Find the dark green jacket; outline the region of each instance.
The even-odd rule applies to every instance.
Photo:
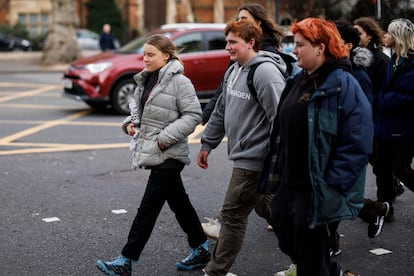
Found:
[[[310,220],[310,227],[335,221],[355,218],[362,207],[365,183],[365,171],[373,145],[373,123],[370,103],[355,78],[343,69],[336,69],[330,74],[322,85],[313,93],[308,106],[308,120],[309,172],[313,191],[312,198],[312,210]]]

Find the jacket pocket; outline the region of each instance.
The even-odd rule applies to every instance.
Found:
[[[144,140],[142,150],[141,157],[139,163],[140,166],[155,166],[160,164],[164,162],[164,156],[163,152],[159,149],[157,142],[157,138],[156,137],[150,140]]]

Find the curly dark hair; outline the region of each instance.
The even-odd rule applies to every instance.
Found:
[[[353,49],[357,47],[358,47],[360,40],[360,34],[358,30],[348,21],[344,19],[341,19],[334,21],[342,39],[347,43],[352,43],[352,47]]]
[[[278,50],[281,46],[281,41],[284,36],[284,31],[281,27],[276,24],[267,16],[266,11],[263,6],[257,3],[247,3],[238,8],[238,13],[242,10],[246,10],[252,15],[255,20],[260,22],[260,26],[262,30],[264,38],[267,40]]]
[[[370,43],[371,43],[375,44],[373,46],[381,47],[385,44],[383,42],[384,32],[376,20],[370,17],[362,17],[355,20],[353,21],[354,25],[357,25],[361,27],[366,33],[372,37]]]

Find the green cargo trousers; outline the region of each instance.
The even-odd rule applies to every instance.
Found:
[[[234,168],[232,174],[221,211],[222,220],[219,238],[214,247],[212,257],[205,269],[206,274],[210,276],[223,276],[227,274],[237,257],[241,249],[244,239],[249,215],[254,208],[258,215],[269,221],[271,216],[270,209],[270,202],[273,196],[266,194],[257,194],[257,187],[260,173],[244,169]]]

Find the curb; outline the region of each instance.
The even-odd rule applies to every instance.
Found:
[[[29,51],[27,52],[0,52],[0,61],[10,61],[31,60],[36,60],[40,61],[41,57],[42,57],[43,53],[42,51]],[[81,57],[87,57],[95,54],[100,53],[100,51],[90,50],[85,50],[81,52]]]
[[[33,52],[0,52],[0,72],[4,74],[23,73],[33,73],[56,72],[63,73],[71,64],[61,64],[45,65],[41,63],[41,60],[43,53],[42,51],[35,51]],[[99,53],[99,51],[82,51],[82,57],[87,57]]]
[[[0,60],[0,73],[3,74],[26,73],[34,73],[57,72],[62,73],[71,65],[67,64],[43,65],[42,65],[39,60],[10,60],[4,61]]]
[[[27,60],[25,61],[32,60],[40,60],[42,55],[42,52],[1,52],[0,55],[0,61],[16,61]]]

